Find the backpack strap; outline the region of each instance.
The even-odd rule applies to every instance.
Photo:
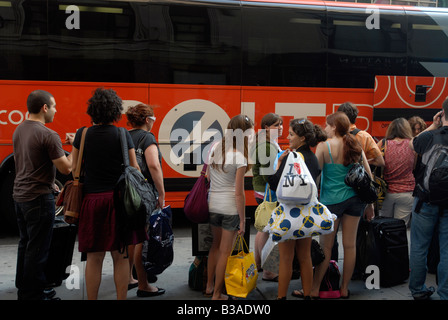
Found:
[[[355,130],[350,131],[351,134],[355,136],[357,135],[357,132],[358,134],[361,130],[357,128],[353,129]]]
[[[144,154],[145,150],[143,150],[143,148],[145,144],[148,134],[149,133],[145,131],[145,132],[139,140],[135,150],[136,153],[141,153],[142,157],[143,160],[144,158],[146,162],[146,160]]]
[[[125,128],[119,127],[118,128],[121,145],[123,158],[123,163],[124,167],[123,169],[129,166],[129,159],[128,146],[126,136]]]
[[[147,132],[145,132],[140,139],[138,143],[137,149],[143,150],[142,151],[144,155],[144,151],[143,148],[145,141],[146,143],[147,136]]]

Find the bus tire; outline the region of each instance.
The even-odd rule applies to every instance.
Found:
[[[15,211],[14,202],[12,197],[14,180],[15,176],[15,172],[12,170],[8,170],[3,177],[1,186],[0,191],[0,202],[2,205],[2,214],[1,219],[4,223],[4,227],[2,229],[9,232],[16,233],[18,232],[17,219]]]
[[[2,205],[2,213],[1,220],[4,222],[2,230],[17,234],[18,233],[17,218],[13,199],[12,195],[15,176],[15,172],[12,170],[8,170],[4,176],[3,181],[0,188],[0,202]],[[56,175],[55,184],[61,189],[67,180],[71,179],[71,175],[62,175],[58,171]],[[63,209],[63,207],[55,207],[56,214],[60,213]]]

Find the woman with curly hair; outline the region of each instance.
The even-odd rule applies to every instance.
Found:
[[[128,286],[129,272],[129,265],[126,250],[121,250],[129,243],[124,243],[117,224],[117,216],[114,204],[113,191],[122,171],[123,159],[119,131],[114,124],[120,120],[123,108],[121,99],[113,89],[97,88],[88,102],[87,114],[91,117],[93,125],[88,128],[85,139],[84,152],[84,197],[79,218],[78,235],[79,251],[87,255],[85,274],[87,295],[88,300],[97,300],[105,252],[110,251],[113,260],[114,274],[114,280],[118,299],[126,299]],[[73,145],[73,170],[75,170],[78,157],[83,127],[77,131]],[[138,168],[133,142],[128,132],[126,134],[130,164]]]
[[[289,142],[289,147],[279,158],[275,174],[270,176],[268,181],[272,189],[276,190],[286,163],[290,151],[295,151],[301,153],[304,159],[305,163],[313,178],[316,181],[320,173],[318,161],[316,156],[310,148],[315,147],[318,143],[326,140],[327,136],[321,127],[312,123],[307,119],[294,119],[290,121],[288,138]],[[294,254],[295,252],[300,266],[300,273],[302,280],[302,290],[294,290],[292,294],[293,296],[306,299],[310,299],[310,295],[313,278],[313,268],[311,256],[311,251],[312,237],[295,240],[291,240],[279,242],[278,246],[280,258],[279,265],[278,294],[276,299],[286,299],[286,295],[293,272],[293,265]]]

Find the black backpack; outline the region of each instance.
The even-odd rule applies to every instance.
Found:
[[[437,205],[443,208],[448,208],[448,146],[436,144],[427,152],[423,156],[422,160],[426,166],[425,173],[423,179],[423,188],[428,192],[428,196],[427,200],[430,204]]]
[[[114,190],[114,200],[118,215],[119,228],[121,228],[120,233],[123,237],[126,237],[126,233],[146,227],[147,217],[157,206],[157,197],[151,184],[146,179],[140,171],[129,165],[128,147],[126,137],[126,129],[119,127],[119,132],[123,156],[123,172],[119,178]]]

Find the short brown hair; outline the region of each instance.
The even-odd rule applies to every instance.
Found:
[[[344,112],[347,116],[351,124],[355,124],[359,111],[358,109],[353,103],[349,102],[344,102],[346,103],[341,104],[338,109],[337,111]]]
[[[149,117],[154,116],[154,107],[150,105],[143,104],[141,103],[131,107],[127,110],[126,115],[128,121],[127,124],[132,127],[138,127],[144,125],[146,121],[146,118]]]

